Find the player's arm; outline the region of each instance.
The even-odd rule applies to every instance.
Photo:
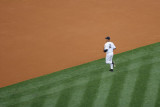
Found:
[[[104,47],[104,52],[107,52],[108,50],[108,45],[106,43]]]

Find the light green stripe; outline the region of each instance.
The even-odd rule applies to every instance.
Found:
[[[147,88],[144,102],[143,107],[154,107],[155,105],[156,100],[158,92],[159,85],[160,81],[160,73],[158,73],[159,71],[158,70],[158,66],[160,65],[156,64],[155,63],[156,66],[153,65],[152,70],[151,68],[151,72],[150,76],[151,74]],[[160,70],[160,67],[159,68]]]
[[[72,96],[69,102],[68,107],[76,107],[80,106],[80,104],[82,100],[84,94],[87,87],[86,84],[85,86],[77,87],[76,86],[75,90],[73,90]]]
[[[83,97],[83,93],[84,94],[87,87],[87,84],[89,80],[89,78],[81,77],[83,78],[79,78],[73,82],[73,86],[75,87],[73,90],[71,98],[68,104],[68,107],[78,107],[79,106],[81,101]]]
[[[107,71],[103,73],[101,78],[102,78],[100,82],[100,86],[97,93],[97,97],[93,105],[93,107],[105,107],[106,101],[107,101],[107,97],[109,93],[110,88],[112,83],[112,79],[113,81],[112,77],[108,78],[107,75],[107,73],[109,73],[113,75],[113,73],[107,72]]]
[[[134,89],[135,84],[137,76],[138,76],[138,72],[137,74],[138,71],[134,71],[136,70],[132,71],[129,71],[127,76],[126,77],[122,92],[121,93],[120,100],[119,98],[119,103],[118,107],[129,107],[129,105],[131,98],[132,93]]]
[[[55,106],[57,101],[59,97],[58,95],[58,97],[54,96],[52,97],[47,97],[44,102],[43,105],[43,107],[54,107]],[[59,95],[60,95],[60,94],[59,93]]]

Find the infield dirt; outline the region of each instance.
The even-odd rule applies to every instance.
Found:
[[[20,82],[26,80],[47,74],[71,67],[105,57],[105,55],[103,52],[103,48],[105,41],[106,36],[110,35],[111,39],[117,47],[116,53],[120,53],[129,50],[157,42],[160,42],[160,13],[160,1],[156,0],[136,0],[132,1],[128,0],[121,1],[117,0],[48,0],[16,0],[12,1],[8,0],[0,0],[0,11],[1,15],[0,20],[0,79],[0,87],[2,87]]]

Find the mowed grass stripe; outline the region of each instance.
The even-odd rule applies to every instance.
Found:
[[[44,105],[41,107],[55,107],[55,105],[56,105],[58,100],[60,96],[60,94],[57,95],[57,96],[53,94],[54,95],[49,95],[46,97],[45,98],[43,102],[45,102],[41,105]]]
[[[128,73],[124,82],[123,91],[122,89],[121,94],[119,100],[118,107],[129,107],[130,102],[131,100],[131,96],[134,90],[135,85],[138,74],[137,72],[139,71],[136,69],[132,70],[131,69]]]
[[[149,58],[149,57],[144,56],[144,57],[136,59],[136,61],[134,58],[130,58],[131,62],[130,60],[131,63],[128,67],[129,72],[125,81],[123,90],[122,91],[120,99],[118,106],[119,107],[129,107],[129,104],[131,99],[131,95],[135,86],[135,82],[136,82],[139,70],[139,68],[140,70],[142,65],[144,66],[146,65],[147,67],[149,61],[149,64],[155,64],[151,61],[152,57]],[[136,68],[131,70],[132,69],[129,68]]]
[[[150,76],[150,72],[152,67],[149,63],[147,66],[141,66],[140,70],[139,68],[138,76],[137,78],[135,87],[131,97],[131,101],[129,106],[132,107],[141,107],[143,105],[145,94],[147,88],[147,84]]]
[[[151,56],[155,54],[158,54],[160,51],[159,47],[160,49],[160,42],[158,43],[157,43],[143,47],[138,48],[133,50],[127,51],[123,53],[115,55],[114,58],[115,62],[121,63],[126,62],[126,60],[130,59],[131,60],[138,59],[139,58],[140,59],[145,56],[151,55]]]
[[[72,95],[72,91],[74,90],[73,87],[71,88],[67,88],[62,91],[61,91],[59,99],[58,99],[56,104],[55,107],[68,107],[68,104],[70,100]]]
[[[23,102],[16,104],[12,105],[11,103],[11,105],[1,106],[2,107],[31,107],[32,103],[30,102],[29,102],[25,101],[27,102]]]
[[[72,83],[75,82],[71,80],[71,81],[68,82],[69,84],[64,85],[64,87],[62,91],[61,90],[60,95],[56,103],[55,107],[65,107],[63,106],[68,107],[68,104],[71,98],[73,90],[74,90],[74,86],[72,85],[72,87],[70,87],[70,84],[74,84]]]
[[[100,82],[100,86],[97,93],[97,96],[93,104],[93,107],[105,107],[105,103],[106,103],[110,88],[111,88],[112,82],[113,78],[112,80],[113,76],[107,77],[105,76],[109,73],[111,72],[108,72],[106,69],[106,71],[102,73],[102,77]],[[113,74],[112,72],[111,74]]]
[[[70,99],[68,103],[68,107],[76,107],[80,106],[81,102],[83,99],[82,99],[84,94],[87,87],[86,85],[88,85],[86,84],[82,86],[79,86],[75,87],[72,93],[71,99]]]
[[[38,106],[43,107],[47,107],[44,105],[51,105],[51,106],[55,105],[57,98],[59,98],[59,93],[55,93],[57,94],[47,94],[42,96],[38,96],[32,95],[35,96],[33,99],[27,100],[22,97],[21,99],[20,97],[16,103],[17,98],[16,100],[11,100],[16,102],[9,102],[9,103],[4,105],[4,103],[2,107],[21,107],[26,106],[33,107]],[[49,103],[46,103],[47,102]],[[39,105],[40,104],[42,105]]]
[[[160,83],[159,86],[157,97],[156,100],[155,107],[160,107]]]
[[[158,64],[153,64],[152,67],[150,74],[150,78],[149,79],[147,88],[145,96],[144,101],[143,107],[154,107],[155,105],[156,100],[158,93],[158,88],[160,87],[158,87],[160,83],[160,73],[157,73],[160,71],[157,69],[160,69],[160,63],[156,63]]]
[[[110,89],[109,94],[107,97],[107,99],[105,103],[105,107],[116,107],[118,106],[119,98],[120,100],[121,91],[123,90],[123,86],[124,84],[125,78],[128,74],[128,67],[130,64],[130,59],[129,61],[127,57],[127,60],[125,62],[121,63],[118,62],[117,65],[118,65],[115,69],[116,73],[113,77],[113,79],[112,84]]]
[[[89,81],[87,85],[87,87],[83,95],[81,103],[79,107],[92,107],[93,104],[95,100],[97,95],[98,89],[100,86],[100,84],[102,73],[100,70],[99,72],[96,72],[98,73],[92,76],[89,76]]]
[[[73,87],[74,88],[70,89],[71,90],[67,93],[64,94],[71,94],[66,97],[70,97],[67,99],[67,103],[65,100],[67,98],[63,98],[65,97],[63,94],[57,103],[58,104],[54,107],[62,107],[60,106],[64,107],[62,106],[69,107],[74,107],[80,105],[80,101],[82,100],[82,96],[83,96],[87,87],[87,83],[89,82],[89,78],[87,74],[85,77],[78,78],[75,80],[71,82],[73,83],[69,83],[73,85]],[[84,83],[80,85],[79,82],[80,82]],[[65,102],[66,104],[63,103]],[[61,103],[63,104],[60,104]]]
[[[121,91],[123,88],[123,84],[125,80],[126,74],[127,76],[128,71],[123,70],[125,71],[117,73],[113,76],[113,79],[111,87],[109,91],[109,95],[108,95],[106,103],[106,107],[117,107],[118,105],[119,100]]]

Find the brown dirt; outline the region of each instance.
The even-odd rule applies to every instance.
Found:
[[[160,24],[160,1],[156,0],[125,0],[122,2],[119,0],[0,0],[0,11],[1,15],[0,20],[0,87],[2,87],[16,83],[22,81],[47,74],[77,65],[105,57],[105,55],[102,51],[105,40],[105,36],[109,34],[117,47],[116,53],[124,52],[125,51],[160,41],[160,30],[159,32]]]

